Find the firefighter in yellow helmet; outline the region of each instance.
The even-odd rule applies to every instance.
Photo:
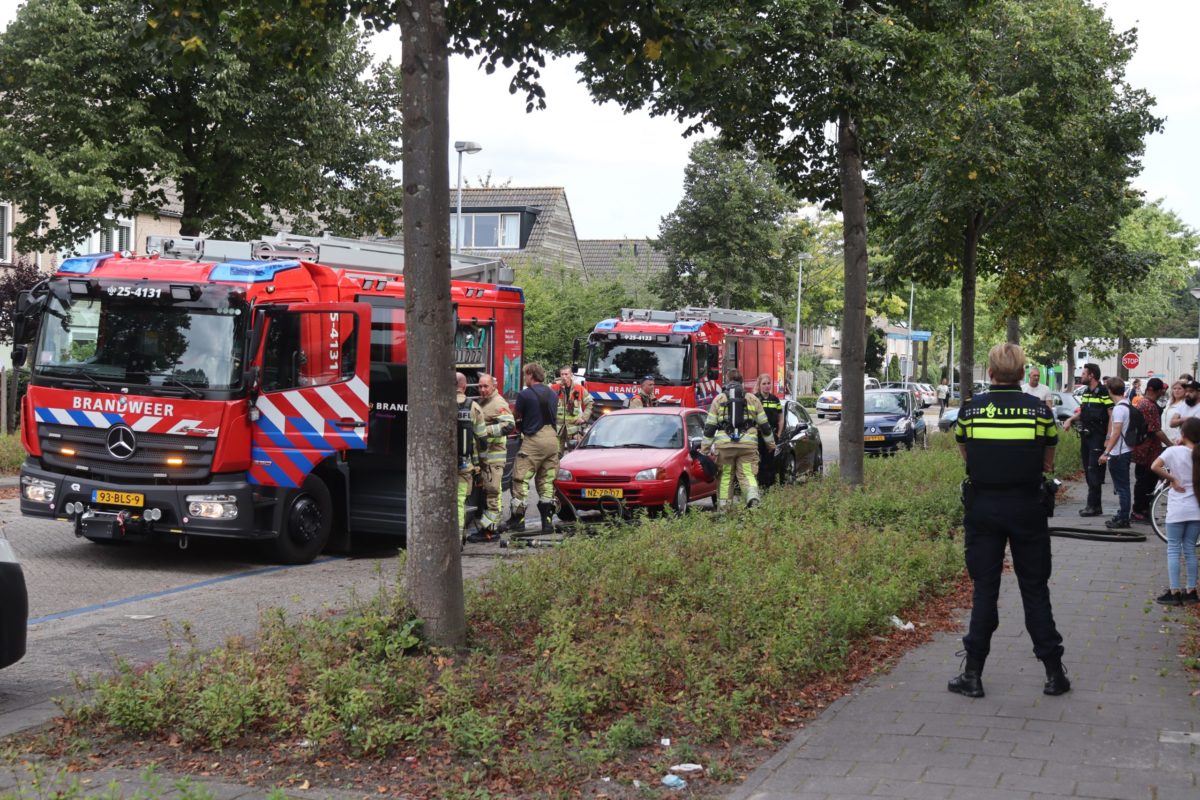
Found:
[[[482,425],[474,428],[481,445],[479,452],[481,476],[486,498],[486,506],[480,520],[480,529],[467,538],[471,542],[485,542],[495,540],[498,536],[497,528],[501,518],[502,479],[507,457],[507,444],[508,434],[515,429],[515,419],[508,403],[499,392],[494,377],[485,373],[478,376],[478,386],[480,397],[478,404],[483,416]]]
[[[702,450],[715,450],[717,462],[721,469],[718,497],[718,508],[728,507],[735,476],[748,507],[757,506],[760,496],[756,475],[759,457],[758,444],[760,438],[773,449],[775,438],[760,400],[752,393],[746,391],[740,371],[735,369],[729,373],[724,390],[716,396],[709,408],[704,430]]]

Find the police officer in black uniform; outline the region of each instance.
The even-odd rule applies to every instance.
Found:
[[[1105,440],[1109,430],[1110,418],[1114,404],[1107,390],[1100,380],[1101,375],[1099,366],[1093,362],[1084,365],[1083,376],[1087,388],[1080,397],[1080,405],[1072,416],[1064,422],[1063,431],[1071,430],[1072,424],[1076,426],[1080,434],[1081,460],[1084,466],[1088,492],[1085,508],[1080,510],[1080,515],[1087,517],[1102,515],[1101,493],[1105,469],[1097,460],[1104,449]]]
[[[968,633],[964,636],[965,664],[962,673],[948,684],[949,691],[971,697],[984,696],[981,674],[990,649],[991,638],[999,623],[997,604],[1007,543],[1010,547],[1022,600],[1026,625],[1037,658],[1043,662],[1047,678],[1043,690],[1047,695],[1060,695],[1071,689],[1062,664],[1062,639],[1054,623],[1048,587],[1051,570],[1051,552],[1047,518],[1054,491],[1048,489],[1042,473],[1052,471],[1057,437],[1056,423],[1045,403],[1021,391],[1019,383],[1026,367],[1021,347],[1007,343],[995,346],[989,353],[990,390],[972,399],[959,413],[955,436],[965,460],[968,478],[963,487],[966,566],[974,585],[973,604]]]
[[[772,392],[772,380],[769,374],[764,373],[757,378],[755,394],[760,401],[776,441],[782,443],[783,406],[781,399]],[[774,444],[768,445],[764,437],[759,437],[759,465],[757,478],[760,488],[765,489],[772,486],[776,479],[776,452]]]

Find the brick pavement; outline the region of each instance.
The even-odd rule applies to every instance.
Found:
[[[1025,632],[1015,577],[1006,574],[1000,599],[1001,621],[983,677],[986,697],[974,700],[948,693],[945,683],[958,672],[961,632],[942,634],[906,655],[889,673],[878,675],[835,703],[729,795],[730,800],[810,800],[864,797],[1015,799],[1083,798],[1200,799],[1200,704],[1178,654],[1184,628],[1183,610],[1158,606],[1152,601],[1165,587],[1165,547],[1147,526],[1145,543],[1108,543],[1055,538],[1051,593],[1073,690],[1060,698],[1041,694],[1044,673]],[[1061,504],[1055,523],[1080,526],[1079,502]]]

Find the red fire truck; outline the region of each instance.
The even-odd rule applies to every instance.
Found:
[[[257,242],[150,237],[145,257],[113,253],[67,258],[52,277],[19,300],[14,362],[31,361],[31,383],[22,405],[22,439],[28,455],[20,474],[22,514],[72,521],[77,535],[98,541],[172,534],[185,547],[189,536],[233,537],[269,541],[278,560],[298,564],[315,558],[330,540],[347,547],[351,532],[397,533],[405,531],[407,367],[402,251],[396,246],[342,239],[282,236]],[[455,366],[470,379],[487,370],[510,397],[520,388],[524,297],[501,262],[461,258],[453,271],[452,300],[457,312]]]
[[[662,403],[705,408],[721,390],[721,374],[735,367],[741,371],[747,389],[751,391],[759,374],[771,374],[777,394],[785,393],[785,337],[777,319],[765,312],[690,307],[678,310],[622,309],[621,317],[598,322],[586,341],[587,355],[584,379],[594,401],[594,415],[625,406],[647,374],[655,377],[656,395]]]

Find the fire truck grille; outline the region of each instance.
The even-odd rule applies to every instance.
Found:
[[[205,479],[210,475],[217,439],[195,437],[167,434],[138,433],[136,449],[132,457],[119,461],[109,453],[106,446],[107,429],[45,424],[38,424],[38,431],[44,466],[60,473],[113,482],[132,481],[154,484],[186,483]],[[168,459],[179,459],[180,463],[168,463]]]

